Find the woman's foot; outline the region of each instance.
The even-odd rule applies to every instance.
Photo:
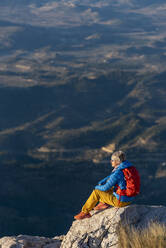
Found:
[[[78,215],[74,216],[74,219],[79,220],[87,218],[90,218],[91,216],[91,214],[89,213],[80,212]]]
[[[106,203],[104,203],[100,202],[94,209],[95,210],[101,210],[106,209],[111,206]]]

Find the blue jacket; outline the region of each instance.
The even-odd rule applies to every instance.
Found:
[[[122,170],[131,166],[133,165],[128,161],[126,160],[120,164],[116,169],[114,169],[112,173],[108,176],[99,182],[97,186],[94,188],[102,191],[106,191],[110,189],[114,186],[117,185],[122,189],[126,189],[126,183],[124,175],[122,171]],[[119,200],[119,196],[120,198],[120,201],[124,202],[128,202],[132,201],[135,197],[122,196],[120,197],[116,192],[115,192],[117,188],[118,187],[114,187],[114,192],[113,193],[118,200]]]

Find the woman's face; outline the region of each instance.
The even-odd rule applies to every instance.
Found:
[[[116,160],[111,158],[111,160],[110,160],[113,168],[116,168],[120,163],[120,162]]]

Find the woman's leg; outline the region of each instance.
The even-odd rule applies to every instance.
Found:
[[[90,196],[82,208],[82,212],[87,213],[88,213],[95,207],[98,202],[106,203],[115,207],[122,207],[126,206],[130,204],[130,202],[119,202],[117,198],[113,195],[113,189],[111,189],[108,191],[106,191],[106,192],[95,189]]]

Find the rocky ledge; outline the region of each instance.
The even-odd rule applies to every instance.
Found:
[[[71,227],[68,232],[65,236],[56,237],[52,238],[36,237],[24,235],[20,235],[16,237],[4,237],[0,239],[0,244],[1,248],[66,248],[117,248],[118,242],[117,230],[120,224],[127,223],[134,226],[138,228],[144,228],[152,221],[166,224],[166,207],[162,206],[131,205],[123,208],[115,208],[111,207],[103,211],[92,211],[92,218],[86,219],[79,221],[74,221]]]

